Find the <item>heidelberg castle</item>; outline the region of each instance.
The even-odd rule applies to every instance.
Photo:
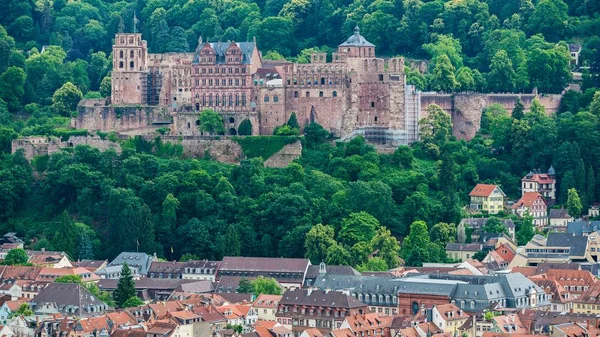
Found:
[[[146,41],[142,40],[141,34],[117,34],[113,48],[113,59],[111,104],[115,107],[139,106],[166,109],[174,119],[170,126],[172,135],[192,136],[201,134],[197,127],[199,113],[205,109],[216,110],[223,118],[227,134],[236,135],[239,124],[247,118],[251,121],[254,135],[271,135],[275,127],[285,124],[292,112],[296,113],[301,128],[315,120],[335,136],[345,139],[361,133],[374,142],[391,145],[407,144],[417,140],[420,104],[419,93],[405,83],[404,60],[398,57],[386,60],[376,57],[375,46],[366,40],[356,26],[353,34],[333,53],[328,63],[326,53],[312,53],[310,63],[301,64],[284,61],[263,60],[255,42],[203,42],[201,37],[194,53],[148,54]]]

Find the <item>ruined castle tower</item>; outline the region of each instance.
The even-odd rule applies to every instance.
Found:
[[[147,62],[148,53],[146,41],[142,40],[141,34],[117,34],[115,38],[115,42],[113,46],[113,67],[111,76],[112,84],[111,102],[114,104],[133,105],[143,105],[147,104],[147,83],[148,79]]]

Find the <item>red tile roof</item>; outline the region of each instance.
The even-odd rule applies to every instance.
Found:
[[[494,190],[498,187],[497,185],[479,184],[477,184],[470,193],[469,196],[489,197]]]
[[[534,173],[533,175],[529,174],[522,178],[522,181],[527,182],[536,182],[540,184],[548,184],[553,183],[556,181],[554,179],[547,174],[543,173]]]
[[[542,195],[537,192],[525,192],[521,198],[511,207],[514,209],[516,209],[520,207],[529,207],[533,206],[534,202],[539,199],[545,204],[548,204],[545,200]]]
[[[277,306],[282,297],[281,295],[272,295],[262,294],[258,296],[253,305],[256,308],[270,308],[274,309],[278,307]]]

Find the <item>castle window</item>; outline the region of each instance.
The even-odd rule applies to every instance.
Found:
[[[332,96],[333,97],[337,97],[337,91],[333,91]]]
[[[230,93],[229,98],[229,106],[233,106],[233,97]]]
[[[375,123],[376,122],[378,121],[378,117],[376,115],[374,118]]]
[[[200,125],[200,120],[196,120],[195,125],[198,126]]]
[[[375,106],[375,102],[372,101],[371,104],[371,108],[374,108]]]
[[[237,93],[235,96],[235,106],[239,106],[239,96]]]
[[[120,58],[123,58],[124,56],[124,54],[122,50],[119,52]]]
[[[294,97],[297,98],[299,96],[298,91],[294,91]]]
[[[134,63],[132,60],[130,63],[130,68],[133,69],[134,67]]]
[[[306,91],[305,95],[306,97],[310,97],[310,92],[308,91]]]
[[[206,94],[203,94],[202,101],[202,105],[205,106],[206,106]]]
[[[273,100],[273,102],[278,102],[278,96],[276,95],[274,95]]]
[[[325,78],[323,77],[321,77],[321,85],[324,85],[325,83]]]
[[[246,95],[244,94],[242,94],[242,106],[246,106]]]
[[[191,127],[191,125],[188,121],[187,126],[187,128],[190,129]]]
[[[123,68],[124,66],[123,62],[121,60],[119,63],[119,68]]]
[[[379,81],[383,81],[384,79],[384,75],[383,74],[379,74]]]
[[[229,123],[235,123],[235,121],[233,117],[230,117],[229,119]]]
[[[200,104],[198,103],[195,104],[196,111],[199,111],[200,109]]]
[[[324,97],[324,95],[323,91],[320,91],[319,93],[319,97]]]
[[[213,98],[212,94],[209,94],[209,106],[212,106],[213,104]]]
[[[264,97],[264,102],[269,102],[269,97],[270,96],[266,95]]]
[[[134,56],[134,52],[132,49],[130,52],[130,57],[133,58]]]

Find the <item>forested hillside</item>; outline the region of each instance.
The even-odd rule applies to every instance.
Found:
[[[31,166],[20,154],[5,155],[0,164],[0,230],[15,231],[32,240],[31,247],[64,250],[75,258],[111,258],[121,251],[141,250],[171,259],[194,257],[216,259],[224,255],[310,257],[315,262],[364,266],[373,251],[378,250],[386,264],[374,263],[365,268],[385,269],[397,263],[397,245],[390,235],[403,238],[412,223],[421,219],[432,233],[415,258],[411,244],[403,247],[403,255],[412,263],[445,260],[444,244],[454,239],[456,228],[447,224],[459,222],[470,191],[477,182],[498,183],[512,200],[519,197],[520,178],[532,169],[555,166],[559,183],[558,202],[565,203],[568,188],[577,188],[584,208],[600,197],[600,158],[597,150],[600,146],[600,95],[570,97],[564,108],[586,110],[575,114],[563,111],[556,117],[548,117],[536,100],[530,113],[519,110],[511,117],[500,106],[492,106],[484,112],[482,133],[470,142],[453,140],[450,117],[435,105],[429,108],[429,118],[423,120],[422,140],[411,147],[401,146],[392,155],[380,155],[360,137],[334,146],[327,138],[327,132],[317,124],[308,125],[304,139],[305,150],[299,162],[284,169],[265,169],[260,158],[251,159],[236,167],[207,160],[181,160],[176,149],[166,150],[160,141],[149,143],[138,138],[123,142],[123,154],[81,146],[46,157],[38,157]],[[518,234],[524,226],[520,219],[516,219]]]

